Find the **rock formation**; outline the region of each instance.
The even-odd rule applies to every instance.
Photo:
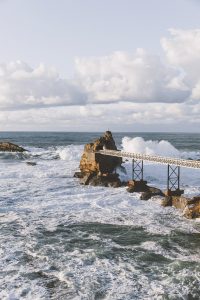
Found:
[[[81,178],[81,183],[85,185],[92,184],[90,185],[110,186],[114,186],[116,187],[121,185],[118,174],[115,173],[116,168],[121,165],[122,159],[117,157],[107,156],[97,153],[97,151],[105,149],[113,150],[117,150],[115,142],[110,131],[106,131],[103,136],[99,138],[93,142],[85,145],[83,154],[81,158],[80,165],[80,172],[76,172],[74,176],[80,178]]]
[[[27,150],[15,144],[8,142],[0,142],[0,151],[3,152],[22,152],[27,151]]]
[[[167,196],[163,199],[162,204],[164,206],[173,206],[176,208],[180,209],[183,213],[184,216],[191,219],[192,218],[199,218],[200,216],[200,196],[196,196],[192,198],[188,198],[184,196]]]
[[[142,180],[140,181],[136,181],[132,180],[128,182],[128,186],[127,190],[129,193],[140,192],[141,194],[140,199],[143,200],[148,200],[152,197],[157,196],[164,196],[164,193],[159,189],[154,187],[148,186],[146,181]]]

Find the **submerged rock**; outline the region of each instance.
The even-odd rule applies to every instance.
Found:
[[[15,144],[8,142],[0,142],[0,151],[3,152],[23,152],[27,151],[27,150]]]
[[[38,164],[35,162],[29,162],[30,161],[26,162],[27,165],[34,166]]]

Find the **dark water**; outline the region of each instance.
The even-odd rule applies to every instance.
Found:
[[[0,132],[0,140],[8,140],[14,143],[22,144],[20,145],[25,146],[41,147],[56,146],[63,146],[71,144],[77,145],[81,145],[90,142],[98,137],[102,135],[102,133],[88,132],[79,133],[77,132],[23,132]],[[159,140],[157,141],[165,140],[169,141],[173,145],[180,150],[188,150],[200,151],[200,133],[148,133],[140,132],[134,133],[124,132],[122,133],[113,133],[113,136],[117,144],[120,145],[121,141],[124,136],[135,137],[141,137],[147,140]]]
[[[108,300],[155,299],[200,299],[200,225],[199,221],[185,219],[179,211],[173,208],[163,208],[157,198],[147,201],[140,201],[138,193],[128,194],[125,188],[114,189],[110,188],[80,186],[78,180],[73,177],[73,173],[78,167],[83,145],[101,135],[100,133],[8,133],[0,133],[0,139],[19,144],[31,151],[21,157],[16,154],[1,154],[0,160],[0,299],[35,299],[72,299],[91,300],[104,299]],[[114,133],[114,138],[119,146],[124,136],[134,137],[139,136],[147,140],[167,140],[177,149],[187,153],[189,157],[198,153],[200,144],[200,134],[146,133]],[[145,176],[157,186],[162,186],[165,181],[163,170],[160,166],[146,165]],[[188,184],[184,187],[186,191],[199,194],[200,174],[189,171],[184,176]],[[33,161],[38,164],[34,167],[28,166],[25,161]],[[127,172],[131,170],[127,162]]]

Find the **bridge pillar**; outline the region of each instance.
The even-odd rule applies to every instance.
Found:
[[[168,163],[167,183],[167,193],[166,191],[167,196],[181,196],[184,192],[184,190],[180,190],[180,166],[169,165]]]
[[[132,168],[132,180],[135,181],[143,181],[143,160],[134,160],[133,158],[132,163],[133,167]]]

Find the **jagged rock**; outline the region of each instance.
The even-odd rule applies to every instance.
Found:
[[[162,200],[161,205],[165,207],[170,206],[172,206],[172,197],[170,196],[165,196]]]
[[[153,187],[146,186],[146,187],[148,190],[144,192],[141,193],[140,199],[143,200],[148,200],[152,197],[157,196],[164,196],[163,192],[160,189]]]
[[[27,165],[34,166],[38,164],[35,162],[26,162]]]
[[[78,179],[83,178],[83,174],[80,172],[75,172],[74,175],[75,178],[80,178]]]
[[[142,200],[149,200],[152,196],[151,192],[149,191],[145,192],[142,192],[140,198]]]
[[[178,209],[180,209],[183,213],[184,216],[191,219],[192,218],[199,218],[200,216],[200,196],[195,196],[197,197],[190,198],[183,196],[166,196],[162,201],[162,206],[173,206]]]
[[[132,180],[128,182],[128,186],[127,190],[129,193],[140,192],[148,192],[149,190],[148,185],[147,187],[147,182],[142,180],[140,181],[136,181]]]
[[[183,196],[179,197],[174,197],[176,196],[172,197],[172,205],[177,208],[182,210],[183,211],[183,215],[188,218],[196,218],[200,217],[200,196],[193,197],[192,199]]]
[[[84,148],[84,152],[81,158],[80,165],[80,171],[83,173],[87,173],[106,174],[111,173],[115,170],[118,165],[121,165],[122,161],[122,159],[117,157],[107,156],[102,155],[94,152],[96,151],[106,149],[113,150],[117,150],[114,139],[113,140],[112,134],[110,131],[106,131],[104,135],[92,143],[86,144]]]
[[[105,176],[97,175],[98,176],[93,176],[89,182],[90,185],[94,186],[115,187],[119,187],[121,186],[121,182],[119,178],[118,174],[109,174]]]
[[[93,178],[94,174],[95,173],[89,173],[85,174],[80,180],[80,183],[84,185],[88,185],[91,179]]]
[[[153,197],[154,196],[164,196],[164,194],[159,188],[153,187],[149,187],[149,192],[151,192],[151,196]]]
[[[84,148],[84,152],[81,158],[80,165],[80,172],[75,172],[74,177],[80,178],[81,184],[97,186],[97,185],[102,186],[112,186],[116,187],[121,186],[121,183],[118,175],[114,173],[115,169],[122,164],[122,159],[117,157],[108,156],[102,155],[95,152],[97,151],[105,149],[113,150],[117,150],[114,140],[110,131],[106,131],[104,135],[92,143],[86,144]]]
[[[8,142],[0,142],[0,151],[5,152],[22,152],[27,151],[27,150],[15,144]]]

